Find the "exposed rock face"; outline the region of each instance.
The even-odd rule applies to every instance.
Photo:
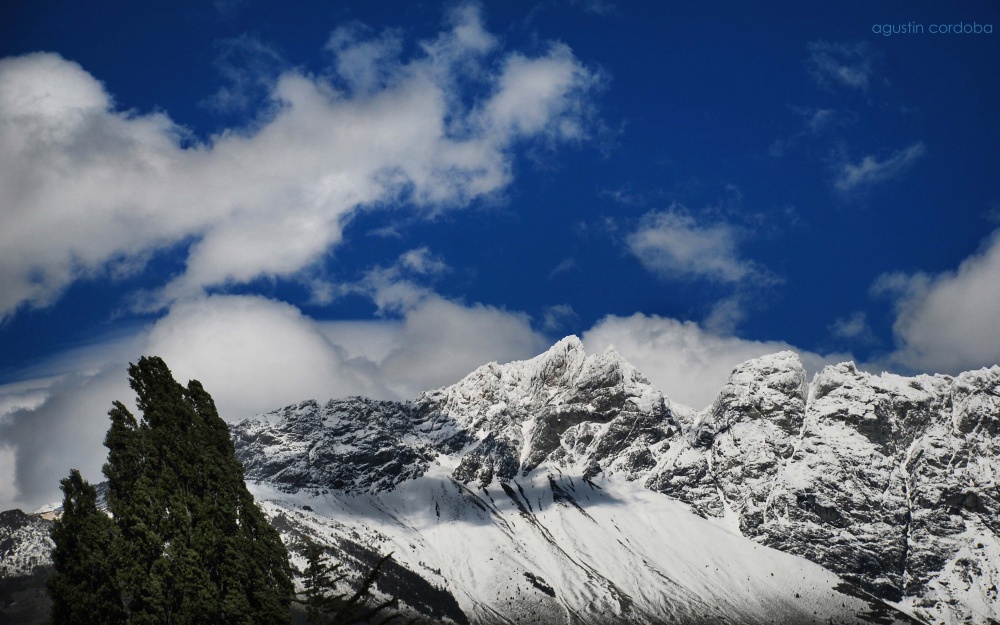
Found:
[[[592,462],[591,472],[601,470],[601,463],[621,462],[634,467],[651,466],[652,457],[648,448],[680,431],[661,394],[636,370],[610,348],[600,355],[586,356],[581,342],[574,336],[562,340],[545,353],[531,360],[499,365],[492,363],[477,370],[453,386],[423,394],[415,402],[419,413],[447,418],[478,437],[488,449],[471,452],[478,459],[475,479],[488,485],[487,475],[513,477],[514,468],[525,474],[547,460],[569,463],[585,457]],[[473,476],[464,469],[461,477],[465,482]]]
[[[850,363],[825,368],[807,388],[802,367],[793,353],[781,353],[738,366],[711,409],[695,424],[688,436],[695,448],[704,448],[705,464],[711,467],[697,485],[671,493],[707,514],[721,516],[726,507],[737,515],[741,532],[761,543],[811,559],[881,597],[913,605],[917,613],[935,622],[961,622],[970,615],[977,623],[1000,618],[997,596],[1000,543],[998,539],[1000,458],[997,437],[1000,408],[1000,367],[963,374],[956,379],[946,376],[875,376],[859,371]]]
[[[51,565],[50,551],[54,546],[49,533],[52,524],[36,515],[24,513],[19,509],[0,512],[0,578],[5,578],[31,575],[42,569],[48,569]]]
[[[51,551],[54,546],[50,537],[51,522],[33,514],[26,514],[19,509],[0,512],[0,623],[12,625],[41,625],[48,621],[51,602],[45,587],[45,581],[52,571]]]
[[[401,482],[421,476],[427,469],[430,460],[440,451],[461,449],[469,438],[452,424],[419,417],[408,404],[355,397],[341,400],[331,400],[322,406],[311,400],[242,422],[232,429],[238,459],[244,464],[246,480],[266,480],[286,491],[334,489],[349,492],[390,490]]]

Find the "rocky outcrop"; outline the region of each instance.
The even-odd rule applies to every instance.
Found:
[[[41,625],[48,621],[51,602],[46,591],[45,582],[52,570],[51,551],[54,545],[49,534],[52,523],[38,515],[25,513],[17,509],[0,512],[0,623],[12,625]]]
[[[997,439],[997,419],[1000,414],[1000,367],[967,373],[958,377],[870,375],[847,363],[825,368],[807,387],[801,364],[791,352],[750,361],[736,368],[719,397],[688,434],[693,448],[703,448],[705,470],[696,485],[670,493],[709,515],[724,516],[726,509],[733,512],[744,535],[772,547],[809,558],[884,599],[903,602],[933,622],[984,622],[1000,618],[997,600],[998,572],[998,477],[1000,473]]]
[[[0,578],[6,578],[31,575],[51,566],[50,552],[54,545],[49,534],[52,523],[37,515],[25,513],[17,509],[0,512]]]

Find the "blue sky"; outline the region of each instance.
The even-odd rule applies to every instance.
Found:
[[[674,400],[702,408],[741,360],[781,349],[796,349],[810,371],[846,358],[875,371],[955,373],[1000,362],[1000,120],[997,115],[1000,11],[993,2],[841,2],[831,7],[760,3],[550,1],[501,3],[299,2],[286,6],[250,0],[206,2],[12,2],[0,12],[0,471],[0,502],[29,506],[53,498],[58,480],[73,465],[97,478],[107,406],[130,395],[123,379],[126,363],[145,353],[162,354],[180,379],[202,379],[229,420],[306,398],[358,394],[404,399],[456,380],[482,363],[530,357],[566,334],[581,335],[589,351],[612,345]],[[931,33],[942,25],[990,32]]]

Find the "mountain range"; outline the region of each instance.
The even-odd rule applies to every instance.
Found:
[[[672,402],[612,349],[588,356],[577,337],[567,337],[534,359],[482,366],[457,383],[402,402],[355,398],[304,402],[233,424],[230,430],[250,488],[302,567],[305,538],[329,546],[337,559],[359,572],[390,551],[394,555],[379,581],[378,592],[401,597],[403,608],[434,622],[471,624],[554,623],[1000,623],[1000,366],[951,376],[872,375],[846,363],[824,368],[810,380],[796,354],[782,351],[737,366],[711,406],[701,412]],[[47,567],[45,519],[11,510],[0,515],[0,615],[16,607]]]

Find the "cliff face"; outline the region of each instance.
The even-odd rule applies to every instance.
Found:
[[[935,621],[952,622],[976,614],[979,622],[998,618],[998,542],[1000,455],[1000,367],[957,376],[875,376],[859,371],[850,363],[825,368],[806,386],[801,365],[792,353],[783,353],[745,363],[736,369],[711,409],[701,416],[690,437],[695,444],[704,444],[704,463],[712,467],[699,485],[702,512],[717,516],[726,507],[737,517],[741,533],[763,544],[816,561],[881,597],[913,606],[917,612]]]

